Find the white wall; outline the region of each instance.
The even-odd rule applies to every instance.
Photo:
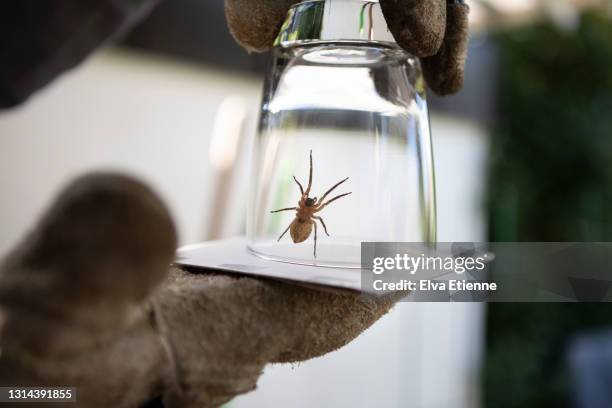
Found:
[[[26,105],[10,111],[0,112],[0,256],[6,252],[35,220],[61,186],[78,175],[88,171],[104,169],[116,169],[139,176],[157,190],[171,209],[179,229],[182,243],[202,241],[207,227],[214,184],[209,158],[210,137],[218,105],[230,95],[241,95],[250,106],[259,107],[261,79],[238,76],[207,67],[186,65],[134,54],[107,51],[99,53],[77,69],[68,73],[30,100]]]

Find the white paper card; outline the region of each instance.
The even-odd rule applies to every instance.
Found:
[[[225,240],[213,241],[182,247],[177,252],[175,264],[191,267],[207,269],[232,273],[286,280],[301,284],[318,285],[355,291],[362,291],[361,284],[361,269],[319,267],[264,260],[248,252],[246,245],[246,238],[242,237]]]

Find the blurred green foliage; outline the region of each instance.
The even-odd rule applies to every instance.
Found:
[[[592,10],[581,15],[578,26],[571,30],[561,28],[550,22],[541,22],[496,35],[500,60],[500,119],[493,133],[489,190],[490,240],[498,241],[612,241],[612,22],[607,14]],[[564,362],[566,346],[575,333],[612,325],[612,304],[490,304],[487,322],[487,352],[483,374],[485,407],[562,407],[571,405],[570,377]]]

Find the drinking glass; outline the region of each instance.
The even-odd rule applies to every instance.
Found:
[[[397,46],[388,30],[378,2],[355,0],[312,0],[299,3],[292,7],[277,39],[273,52],[273,63],[266,80],[254,152],[253,171],[247,218],[248,249],[255,254],[269,260],[327,267],[360,268],[360,242],[399,241],[433,243],[436,239],[436,215],[433,158],[424,82],[419,61]],[[277,209],[297,207],[302,194],[300,185],[307,190],[312,152],[312,182],[309,198],[318,197],[310,203],[317,206],[325,192],[341,180],[348,178],[328,195],[324,201],[349,192],[313,214],[322,219],[306,218],[296,220],[292,228],[277,240],[296,218],[296,210],[271,213]],[[296,244],[292,236],[300,234],[308,238]]]

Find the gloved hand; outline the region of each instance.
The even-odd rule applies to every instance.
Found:
[[[80,407],[133,407],[154,396],[163,395],[167,406],[184,407],[217,406],[236,395],[253,389],[266,363],[300,361],[330,352],[346,344],[382,316],[403,294],[377,298],[352,294],[333,294],[271,281],[206,273],[192,273],[169,267],[176,245],[175,229],[166,208],[147,187],[129,178],[113,175],[95,175],[82,178],[65,190],[31,234],[0,266],[0,308],[1,324],[0,385],[76,386]],[[76,0],[47,1],[26,0],[1,6],[14,12],[0,13],[0,54],[13,63],[0,67],[0,108],[18,104],[61,72],[74,66],[118,30],[123,30],[144,15],[154,0],[96,0],[84,6]],[[440,94],[459,89],[462,76],[467,7],[428,0],[386,0],[383,9],[395,38],[410,52],[422,58],[428,84]],[[250,49],[262,50],[270,46],[292,0],[227,0],[228,21],[237,38]],[[28,42],[15,45],[23,26],[15,16],[37,17]],[[39,51],[34,57],[20,50]],[[37,7],[44,7],[48,14],[38,12]]]
[[[376,297],[347,293],[330,293],[272,281],[201,272],[190,272],[169,266],[174,256],[177,235],[165,205],[146,187],[126,176],[95,174],[81,178],[64,190],[32,232],[0,266],[0,308],[1,324],[0,385],[77,387],[78,407],[136,407],[154,396],[162,396],[166,407],[203,407],[218,406],[239,394],[253,390],[266,363],[303,361],[332,351],[349,342],[389,310],[403,294]]]
[[[380,0],[381,7],[389,28],[398,44],[408,52],[421,59],[425,78],[430,88],[440,96],[458,92],[463,84],[465,62],[468,39],[468,19],[469,7],[461,0]],[[274,40],[287,14],[288,9],[300,0],[225,0],[228,25],[237,42],[249,51],[262,52],[271,48]]]
[[[24,101],[33,93],[47,84],[63,72],[79,64],[98,47],[117,35],[125,32],[148,14],[158,0],[95,0],[85,3],[79,0],[23,0],[8,2],[0,2],[0,60],[7,62],[0,65],[0,109],[16,106]],[[389,27],[399,45],[412,54],[421,58],[425,78],[430,88],[439,95],[455,93],[462,88],[468,36],[468,6],[461,0],[379,0]],[[226,14],[229,27],[237,41],[248,50],[260,52],[270,48],[291,5],[299,0],[226,0]]]

